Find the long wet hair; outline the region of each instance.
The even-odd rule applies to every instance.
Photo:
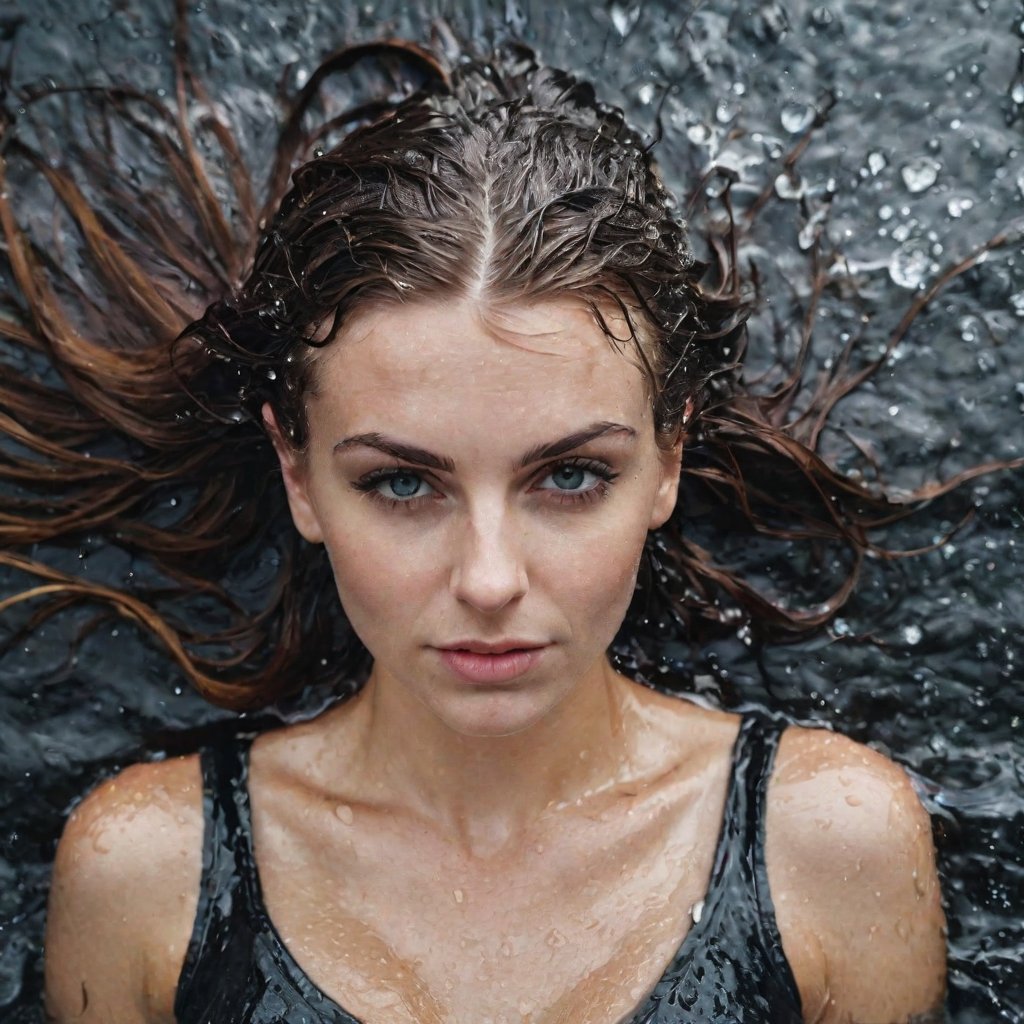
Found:
[[[391,40],[347,48],[327,58],[287,105],[264,186],[253,184],[231,127],[190,70],[183,22],[178,29],[176,107],[128,87],[68,91],[60,145],[23,115],[4,124],[0,190],[3,292],[0,477],[10,496],[0,520],[4,563],[35,581],[0,605],[28,607],[13,640],[69,606],[93,601],[137,621],[159,638],[198,690],[216,704],[240,709],[266,705],[309,683],[351,693],[365,677],[370,657],[344,618],[323,549],[305,543],[292,528],[277,463],[259,411],[269,401],[287,442],[301,449],[306,440],[304,402],[319,349],[363,306],[469,295],[488,301],[574,295],[587,304],[612,345],[631,346],[649,384],[659,444],[687,439],[680,503],[669,523],[649,536],[636,594],[616,644],[639,647],[677,635],[694,641],[745,622],[763,636],[795,637],[822,626],[848,599],[867,551],[888,555],[870,536],[910,508],[837,471],[815,452],[830,408],[879,364],[853,373],[842,359],[795,413],[804,348],[782,381],[758,392],[742,379],[747,317],[757,298],[738,273],[736,224],[725,191],[719,219],[707,222],[700,259],[645,140],[586,83],[513,43],[486,55]],[[840,579],[806,606],[763,590],[698,543],[686,522],[694,504],[725,510],[736,529],[788,541],[840,546],[849,553]],[[100,583],[36,551],[111,546],[136,560],[121,583]],[[359,99],[340,101],[331,84],[367,70]],[[139,167],[162,167],[162,190],[139,180]],[[628,331],[616,338],[607,311],[619,313]],[[59,97],[21,94],[22,109]]]

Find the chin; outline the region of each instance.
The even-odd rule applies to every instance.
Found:
[[[457,734],[475,738],[498,738],[525,732],[545,718],[560,700],[538,699],[540,695],[522,690],[495,689],[462,695],[449,701],[431,703],[430,708],[440,721]]]

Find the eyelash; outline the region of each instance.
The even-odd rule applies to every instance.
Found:
[[[564,493],[554,499],[557,505],[581,507],[607,497],[613,481],[620,475],[603,462],[582,457],[572,457],[548,465],[539,479],[543,479],[560,469],[570,466],[589,471],[598,477],[598,483],[585,491],[568,494]],[[353,487],[374,501],[389,509],[400,509],[410,511],[431,496],[425,495],[406,499],[388,498],[375,489],[381,482],[404,476],[412,476],[423,480],[423,475],[414,470],[400,467],[391,469],[380,469],[372,471],[353,483]],[[544,488],[545,491],[553,491],[557,494],[557,489]]]

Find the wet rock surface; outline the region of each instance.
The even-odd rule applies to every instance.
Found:
[[[867,358],[877,355],[915,296],[1024,211],[1024,88],[1017,56],[1024,39],[1024,7],[1015,0],[982,0],[938,7],[926,2],[706,2],[694,10],[670,2],[547,5],[539,2],[322,4],[209,0],[189,6],[194,63],[243,139],[245,157],[255,163],[267,157],[281,67],[299,84],[327,51],[344,43],[390,32],[423,38],[437,14],[475,38],[508,27],[539,48],[543,59],[595,79],[653,137],[659,115],[664,130],[657,152],[667,179],[681,198],[713,167],[726,169],[739,211],[770,194],[742,255],[757,264],[765,300],[751,326],[751,369],[771,363],[773,322],[798,323],[818,252],[837,285],[824,294],[815,330],[815,359],[826,362],[856,335]],[[1024,700],[1020,694],[1024,488],[1019,472],[981,478],[891,531],[885,543],[910,549],[942,540],[969,510],[973,518],[934,551],[897,564],[869,561],[857,596],[825,634],[811,642],[756,651],[744,629],[697,654],[671,637],[643,665],[655,685],[686,677],[699,692],[734,705],[765,703],[801,720],[827,723],[895,757],[909,769],[934,820],[949,919],[951,1019],[959,1024],[1024,1020],[1024,796]],[[131,761],[195,749],[209,730],[236,717],[207,706],[183,685],[173,664],[125,623],[112,620],[77,646],[73,616],[16,642],[0,663],[0,1019],[40,1022],[42,930],[50,860],[63,820],[72,804],[100,778]],[[850,437],[880,460],[887,485],[907,489],[981,461],[1019,456],[1024,445],[1024,262],[1019,243],[995,250],[930,302],[874,380],[839,405],[823,448],[851,470],[871,475],[871,464],[851,454]],[[164,96],[173,94],[171,4],[98,0],[19,0],[0,16],[1,46],[14,49],[13,81],[46,91],[55,83],[128,81]],[[742,545],[695,514],[692,526],[731,563],[746,562],[780,593],[820,569],[784,547]],[[93,579],[117,581],[136,570],[123,554],[87,542],[51,556]],[[280,710],[284,718],[315,713],[328,697],[309,693]],[[812,128],[810,143],[793,166],[785,158]],[[7,638],[23,619],[6,616],[0,629]],[[711,174],[705,188],[720,189],[722,174]]]

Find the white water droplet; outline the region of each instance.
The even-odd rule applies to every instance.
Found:
[[[798,235],[798,245],[801,250],[806,251],[817,241],[827,216],[828,208],[823,207],[814,213],[802,227]]]
[[[900,169],[901,176],[908,191],[915,193],[924,192],[936,182],[942,164],[930,157],[919,157],[907,162]]]
[[[707,125],[703,122],[699,122],[688,126],[686,134],[690,142],[699,145],[707,143],[711,136],[711,131]]]
[[[610,12],[611,20],[620,37],[625,38],[634,28],[639,18],[641,11],[640,4],[627,10],[618,4],[612,4]]]
[[[888,163],[884,154],[879,151],[870,151],[867,156],[867,166],[872,176],[876,176],[887,167]]]
[[[947,201],[947,211],[952,218],[960,218],[964,212],[968,211],[973,208],[974,204],[973,198],[965,197],[953,197]]]
[[[733,120],[737,115],[740,109],[738,105],[727,99],[721,99],[716,107],[715,116],[716,120],[721,124],[727,124]]]
[[[785,200],[796,200],[801,198],[804,194],[806,187],[804,180],[797,175],[792,181],[790,177],[786,172],[777,176],[774,185],[776,193],[779,197]]]
[[[791,102],[784,105],[780,114],[780,121],[784,129],[791,134],[797,134],[807,129],[814,120],[815,111],[812,105]]]
[[[699,923],[705,906],[705,901],[702,899],[693,904],[690,909],[690,914],[694,923]]]
[[[920,627],[916,625],[906,625],[901,631],[904,641],[910,645],[914,645],[919,644],[923,637],[923,633]]]
[[[890,258],[888,267],[890,278],[900,287],[915,290],[921,285],[928,273],[931,261],[930,255],[922,244],[917,240],[908,242],[893,252]]]

